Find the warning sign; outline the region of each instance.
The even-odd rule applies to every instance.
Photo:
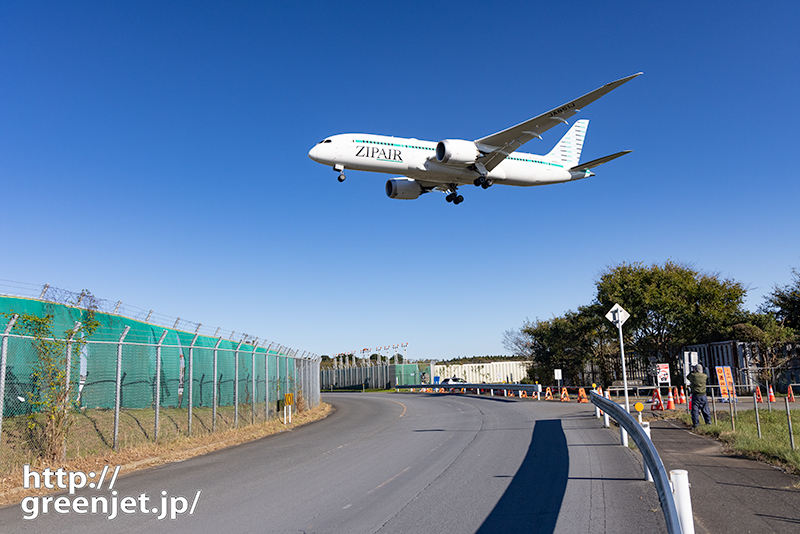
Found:
[[[717,366],[715,368],[722,398],[730,401],[736,399],[735,386],[732,373],[730,366]]]
[[[667,363],[658,363],[657,366],[657,375],[658,383],[661,384],[665,383],[670,384],[671,383],[670,379],[669,364]]]

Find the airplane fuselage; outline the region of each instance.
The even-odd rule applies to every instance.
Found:
[[[329,137],[311,149],[308,157],[320,163],[333,166],[340,165],[347,169],[400,175],[429,182],[464,184],[472,184],[478,174],[467,168],[440,163],[436,158],[436,142],[371,134],[340,134]],[[544,156],[520,152],[513,152],[488,174],[488,178],[497,183],[518,186],[536,186],[577,180],[593,175],[588,171],[569,171],[563,164],[550,160]]]

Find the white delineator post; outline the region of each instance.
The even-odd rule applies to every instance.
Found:
[[[685,470],[670,470],[670,479],[673,491],[673,495],[681,528],[682,534],[695,534],[689,483],[688,478],[688,472]]]

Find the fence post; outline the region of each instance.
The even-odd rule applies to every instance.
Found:
[[[758,438],[761,440],[762,436],[759,413],[758,408],[757,401],[757,397],[754,393],[753,397],[755,414],[757,426],[757,430]]]
[[[74,337],[81,325],[82,322],[76,321],[75,326],[69,334],[67,338],[66,357],[66,366],[65,373],[66,371],[65,382],[65,390],[67,393],[67,402],[69,402],[69,393],[71,374],[72,339]]]
[[[117,348],[116,376],[115,381],[116,390],[115,395],[114,431],[113,440],[113,450],[118,451],[119,420],[121,393],[121,377],[122,355],[122,350],[123,342],[130,329],[130,326],[126,326],[120,337]]]
[[[192,433],[192,420],[193,398],[193,349],[199,334],[196,332],[189,349],[188,374],[188,426],[187,430],[190,437]]]
[[[255,360],[255,356],[258,345],[258,339],[257,337],[253,343],[253,349],[251,359],[251,385],[252,389],[251,396],[251,425],[255,424],[256,393],[256,379]]]
[[[213,397],[212,410],[212,433],[216,431],[218,398],[218,348],[222,341],[222,337],[219,337],[215,345],[213,355],[213,378],[212,393]]]
[[[285,358],[286,380],[286,384],[284,392],[289,394],[289,358],[288,353]]]
[[[789,404],[788,395],[785,399],[785,403],[788,423],[788,430],[790,438],[790,444],[793,451],[795,450],[795,444],[792,425],[791,414]]]
[[[236,349],[235,353],[234,372],[234,427],[238,429],[238,421],[239,391],[239,351],[244,341],[244,336],[239,342]]]
[[[269,410],[268,406],[269,402],[269,354],[274,342],[271,342],[267,348],[265,354],[265,382],[266,386],[265,389],[265,420],[269,421]]]
[[[2,437],[2,426],[4,406],[5,388],[5,380],[7,361],[8,339],[10,332],[19,316],[18,314],[14,314],[7,324],[3,334],[0,352],[0,441]]]
[[[154,432],[154,442],[157,442],[159,430],[160,404],[161,400],[160,396],[161,382],[161,351],[163,342],[168,332],[165,328],[160,338],[156,350],[156,380],[155,403]]]

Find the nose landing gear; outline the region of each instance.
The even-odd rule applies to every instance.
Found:
[[[334,165],[333,170],[340,173],[337,179],[340,183],[344,181],[345,181],[346,177],[344,171],[344,166],[340,164],[336,164],[338,165]]]

